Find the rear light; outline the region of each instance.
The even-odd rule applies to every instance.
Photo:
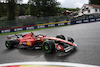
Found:
[[[7,37],[7,39],[11,39],[11,37]]]

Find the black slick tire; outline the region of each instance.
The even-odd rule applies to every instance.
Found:
[[[10,49],[14,48],[15,42],[12,40],[6,40],[5,43],[6,48]]]
[[[60,38],[61,39],[66,40],[64,36],[65,35],[57,35],[56,38]]]
[[[44,41],[43,44],[43,48],[46,54],[47,53],[54,53],[56,51],[55,47],[55,43],[51,40],[47,40],[49,41]]]

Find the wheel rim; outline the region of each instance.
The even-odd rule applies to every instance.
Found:
[[[50,48],[46,45],[45,44],[45,49],[48,50]]]
[[[7,48],[9,45],[7,42],[6,44]]]
[[[7,48],[10,48],[10,45],[8,40],[5,45],[6,45]]]
[[[43,44],[43,49],[44,49],[46,53],[51,53],[51,49],[53,48],[49,45],[49,42],[45,41]]]
[[[46,45],[44,46],[46,53],[51,53],[51,51],[49,45]]]

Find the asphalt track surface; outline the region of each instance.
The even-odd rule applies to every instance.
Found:
[[[23,49],[12,49],[10,50],[5,47],[5,44],[6,36],[0,36],[0,64],[5,63],[20,62],[26,62],[30,61],[43,62],[41,61],[48,62],[64,62],[79,63],[84,64],[99,65],[100,67],[100,22],[94,22],[92,23],[78,24],[76,25],[68,26],[53,28],[47,29],[36,31],[33,32],[36,34],[47,34],[45,35],[54,37],[58,34],[62,34],[65,35],[66,39],[68,38],[66,37],[72,37],[75,41],[78,46],[77,45],[77,50],[73,52],[69,53],[62,53],[58,52],[53,54],[45,54],[43,50],[39,50]]]

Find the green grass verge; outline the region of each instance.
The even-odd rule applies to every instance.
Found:
[[[71,26],[69,25],[65,25],[63,26],[59,26],[53,27],[43,28],[37,29],[27,30],[14,32],[6,33],[1,33],[0,36],[7,35],[15,34],[20,33],[29,32],[41,30],[53,28],[62,27],[67,26]]]

